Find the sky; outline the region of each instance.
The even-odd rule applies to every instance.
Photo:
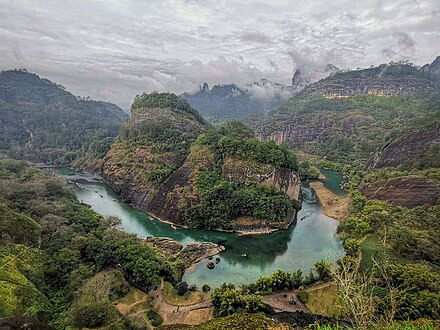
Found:
[[[296,68],[310,69],[321,68],[329,62],[343,69],[366,67],[392,61],[407,60],[419,65],[431,62],[440,54],[440,0],[273,0],[269,1],[235,0],[0,0],[0,70],[24,68],[63,85],[74,94],[113,102],[127,109],[137,93],[156,91],[169,91],[177,93],[196,90],[201,83],[235,83],[242,85],[264,78],[288,85]]]

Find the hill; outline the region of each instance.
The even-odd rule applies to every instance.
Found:
[[[118,106],[110,103],[81,98],[73,95],[62,86],[24,70],[13,70],[0,72],[0,148],[15,158],[27,159],[36,162],[41,162],[55,164],[67,164],[76,160],[83,163],[87,161],[92,168],[96,159],[104,156],[111,142],[117,135],[122,124],[128,117]]]
[[[300,181],[297,173],[298,165],[295,156],[282,147],[266,142],[259,142],[253,138],[254,132],[238,122],[226,124],[217,130],[207,124],[201,116],[183,99],[173,94],[165,93],[151,93],[137,97],[132,107],[132,117],[124,126],[120,135],[104,159],[103,177],[121,196],[125,201],[157,218],[179,225],[209,229],[261,230],[266,231],[274,227],[286,227],[293,221],[296,209],[300,208]]]
[[[316,83],[310,85],[287,102],[266,115],[260,123],[256,124],[260,140],[269,140],[331,160],[348,163],[357,160],[365,160],[388,140],[406,130],[422,118],[437,112],[440,108],[440,89],[439,76],[434,69],[440,59],[436,59],[430,66],[419,68],[410,64],[392,63],[366,69],[336,73]]]
[[[188,101],[192,107],[196,109],[212,123],[217,123],[235,119],[243,118],[247,116],[258,115],[262,115],[270,111],[273,107],[282,103],[293,94],[293,90],[286,86],[279,84],[275,84],[267,80],[263,80],[252,84],[247,87],[239,87],[234,84],[214,85],[211,90],[206,82],[196,93],[185,93],[181,96]]]
[[[267,113],[275,107],[283,103],[289,98],[303,89],[307,85],[340,70],[330,63],[325,66],[307,67],[302,66],[297,68],[292,77],[292,84],[288,86],[265,79],[242,86],[238,86],[235,84],[214,85],[211,90],[206,82],[200,87],[198,91],[190,93],[188,92],[181,95],[211,123],[219,123],[231,120],[259,117]]]

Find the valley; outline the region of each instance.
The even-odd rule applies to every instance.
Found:
[[[314,192],[305,183],[303,187],[303,209],[298,213],[296,222],[287,230],[280,231],[267,235],[239,236],[233,233],[197,230],[185,228],[178,228],[174,229],[168,224],[150,218],[144,213],[137,211],[122,201],[106,183],[88,182],[86,176],[69,176],[73,171],[68,168],[63,168],[57,171],[64,179],[80,183],[84,189],[73,184],[73,190],[79,200],[86,204],[91,205],[92,209],[105,216],[118,216],[121,220],[121,225],[124,230],[143,239],[147,237],[167,237],[172,238],[182,243],[199,242],[203,241],[218,243],[225,247],[225,251],[213,257],[220,257],[221,261],[212,271],[206,267],[209,261],[206,257],[183,276],[183,280],[191,284],[195,284],[199,287],[206,283],[213,287],[217,287],[226,282],[239,285],[254,282],[262,275],[270,275],[278,269],[288,270],[301,269],[306,274],[312,267],[316,260],[325,259],[333,262],[342,257],[344,253],[342,247],[341,242],[336,235],[337,222],[323,214]],[[336,186],[344,179],[338,173],[329,171],[333,175],[327,184]]]
[[[0,316],[12,322],[16,316],[32,317],[57,329],[109,328],[113,329],[188,328],[180,323],[190,324],[196,329],[255,322],[267,329],[273,326],[287,329],[298,323],[303,330],[317,320],[334,329],[367,329],[394,326],[399,330],[425,320],[428,330],[436,328],[439,317],[439,203],[440,197],[439,58],[422,68],[406,63],[391,63],[365,69],[336,71],[316,82],[307,83],[286,102],[257,117],[232,116],[233,121],[221,121],[222,116],[205,119],[187,100],[170,92],[143,93],[134,98],[129,119],[116,105],[73,96],[61,86],[24,70],[3,71],[0,76],[0,217],[1,221]],[[202,94],[217,92],[220,87],[203,87]]]

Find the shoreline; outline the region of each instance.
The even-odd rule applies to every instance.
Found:
[[[235,234],[238,236],[261,235],[267,235],[275,232],[281,230],[285,230],[289,229],[292,224],[295,220],[296,214],[293,219],[284,227],[286,228],[266,227],[255,230],[234,230],[236,229],[228,230],[219,228],[210,230],[202,229],[198,230],[202,230]],[[123,202],[129,205],[134,209],[141,212],[145,213],[151,220],[155,220],[169,225],[176,230],[177,228],[186,229],[196,229],[183,225],[177,224],[159,217],[150,212],[145,211],[137,208],[133,204],[123,201],[120,195],[116,193],[121,200]],[[101,175],[84,171],[81,171],[87,176],[78,178],[73,177],[70,181],[75,182],[78,180],[84,180],[89,183],[103,183],[109,186],[112,190],[116,192],[113,188]],[[65,167],[63,166],[42,164],[41,168],[42,167],[49,168],[54,168]],[[64,179],[69,182],[66,178],[70,175],[66,175]],[[87,177],[91,178],[93,180],[87,180]],[[79,169],[72,168],[77,171]]]
[[[348,216],[351,205],[351,200],[349,195],[341,196],[334,193],[332,191],[325,187],[323,183],[319,181],[313,181],[308,184],[316,193],[318,199],[323,209],[323,213],[327,216],[339,221],[343,220],[347,216]]]

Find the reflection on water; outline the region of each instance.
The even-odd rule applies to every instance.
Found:
[[[89,182],[83,179],[80,185],[73,185],[73,189],[79,200],[92,206],[94,210],[106,216],[118,216],[122,221],[122,226],[127,232],[134,233],[142,239],[148,236],[163,237],[170,237],[184,243],[195,241],[204,241],[219,242],[226,247],[226,251],[219,254],[221,261],[212,271],[206,267],[207,260],[200,262],[194,270],[184,275],[184,280],[191,284],[201,285],[207,283],[214,287],[224,282],[231,282],[237,284],[247,283],[256,281],[261,275],[268,275],[279,269],[290,271],[300,268],[305,272],[309,271],[317,260],[324,259],[334,262],[344,254],[340,239],[336,235],[337,222],[323,214],[313,190],[308,187],[307,183],[303,184],[303,209],[299,212],[297,223],[287,230],[265,235],[240,236],[230,233],[185,229],[173,229],[168,225],[151,219],[144,213],[137,211],[127,204],[123,203],[114,191],[106,183],[95,182]],[[78,182],[79,176],[67,175],[66,169],[60,169],[59,173],[63,175],[68,179]],[[340,174],[335,180],[341,180]]]

